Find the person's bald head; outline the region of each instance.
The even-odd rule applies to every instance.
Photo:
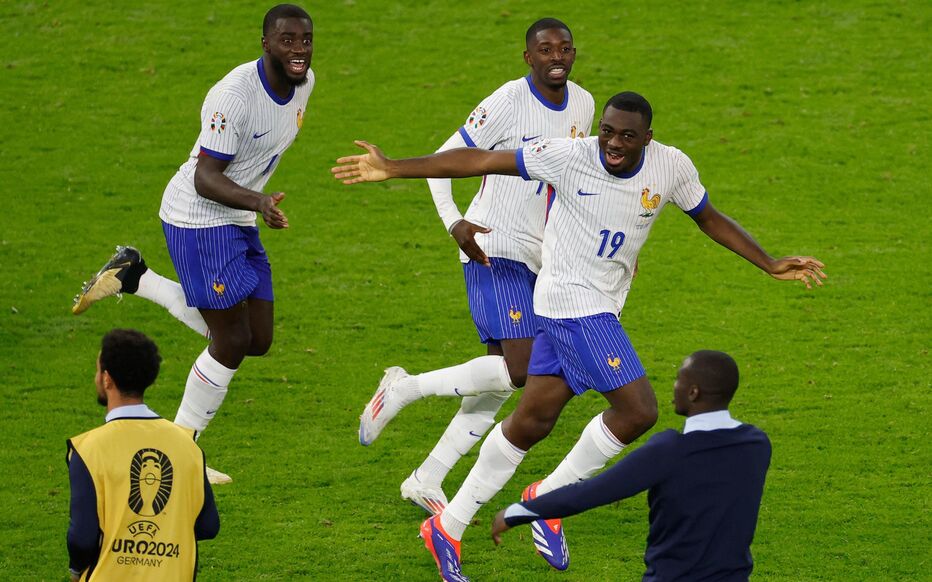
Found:
[[[674,405],[676,414],[688,416],[710,411],[727,409],[730,402],[738,387],[739,381],[739,373],[737,365],[733,358],[724,352],[709,350],[702,350],[694,353],[685,359],[679,370],[674,387]]]

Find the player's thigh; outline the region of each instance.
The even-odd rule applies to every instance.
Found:
[[[571,400],[574,394],[562,377],[554,375],[530,375],[515,409],[503,423],[503,430],[506,437],[511,443],[525,451],[549,434],[566,404]]]
[[[500,344],[505,361],[512,383],[516,387],[523,387],[526,383],[528,371],[528,367],[534,342],[534,338],[520,338],[516,339],[503,339]]]
[[[614,390],[602,393],[611,406],[610,410],[606,413],[610,418],[617,415],[622,416],[636,415],[645,417],[645,420],[656,419],[657,413],[657,399],[651,384],[646,376],[642,376]]]
[[[273,342],[274,328],[274,302],[266,300],[253,298],[249,298],[247,301],[251,335],[251,339],[249,355],[262,355],[267,353]]]

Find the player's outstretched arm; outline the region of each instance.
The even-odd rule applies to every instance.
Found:
[[[702,231],[713,240],[744,258],[776,279],[785,280],[801,280],[809,290],[813,285],[822,286],[822,281],[828,277],[823,270],[824,264],[813,257],[803,256],[792,256],[776,259],[772,257],[734,220],[720,212],[709,203],[693,218]]]
[[[331,169],[333,176],[345,184],[354,184],[364,182],[375,182],[399,178],[455,178],[479,176],[491,174],[519,175],[516,158],[514,150],[491,151],[474,148],[460,148],[421,157],[394,160],[386,157],[377,146],[358,140],[354,144],[366,150],[366,154],[342,157],[337,160],[338,166]]]
[[[250,210],[261,213],[264,221],[271,228],[278,229],[289,228],[288,220],[277,205],[286,197],[284,193],[279,192],[268,195],[241,187],[223,174],[230,161],[218,159],[202,153],[198,158],[194,179],[195,189],[199,195],[229,207],[244,210]]]

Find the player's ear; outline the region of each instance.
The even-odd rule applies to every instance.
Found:
[[[261,42],[262,48],[264,52],[269,53],[270,51],[269,44],[267,38],[264,36],[261,37]]]
[[[523,53],[524,60],[527,65],[530,66],[532,65],[530,55],[528,50],[525,50]]]
[[[651,142],[653,135],[653,131],[652,129],[648,129],[646,133],[645,142],[645,146]]]

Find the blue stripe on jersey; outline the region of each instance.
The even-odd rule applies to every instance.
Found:
[[[469,135],[465,128],[466,127],[459,127],[458,131],[468,146],[473,148],[477,147],[475,143]]]
[[[565,110],[568,104],[569,92],[565,85],[564,87],[564,98],[562,103],[558,105],[551,102],[544,97],[538,90],[533,83],[530,74],[525,77],[525,78],[533,95],[537,98],[540,103],[549,109],[556,111],[561,111]]]
[[[287,105],[295,95],[295,87],[293,84],[287,97],[283,98],[278,96],[271,87],[269,83],[265,72],[263,59],[259,58],[257,61],[258,74],[262,85],[269,97],[275,102],[280,105]]]
[[[692,209],[686,212],[690,217],[695,218],[706,206],[708,202],[708,194],[706,190],[700,202]]]
[[[526,169],[524,159],[524,150],[519,148],[516,152],[516,162],[519,173],[522,178],[526,181],[530,181],[531,179]]]
[[[607,165],[604,154],[600,145],[599,152],[599,159],[604,169],[611,175],[619,178],[628,179],[637,175],[643,167],[648,151],[646,146],[642,151],[641,159],[636,168],[630,172],[617,174],[613,173]]]
[[[211,157],[225,161],[230,161],[234,159],[235,155],[227,154],[215,151],[201,146],[200,148],[200,152]]]

